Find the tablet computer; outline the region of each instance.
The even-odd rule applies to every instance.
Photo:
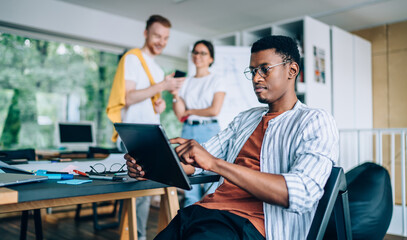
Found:
[[[40,176],[29,174],[8,173],[7,173],[1,173],[0,176],[0,187],[12,185],[22,184],[27,183],[44,181],[48,179],[48,177],[46,176]]]
[[[161,125],[157,124],[143,124],[121,123],[115,123],[114,125],[127,151],[132,157],[136,159],[137,163],[142,166],[145,173],[145,178],[169,185],[188,190],[192,189],[188,178],[181,165],[181,163],[177,155],[171,145]]]

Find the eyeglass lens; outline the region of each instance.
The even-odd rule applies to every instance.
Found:
[[[252,80],[257,73],[258,72],[261,77],[265,78],[270,67],[264,66],[259,66],[259,67],[251,69],[249,68],[244,72],[247,79]]]
[[[106,172],[106,167],[105,165],[101,163],[97,163],[92,166],[90,166],[92,172],[99,174],[108,173],[114,173],[123,172],[126,170],[122,169],[125,167],[125,164],[117,163],[112,164],[110,167],[108,172]]]
[[[96,163],[98,164],[94,164],[93,166],[90,166],[91,170],[92,171],[96,173],[100,173],[98,174],[104,173],[106,172],[106,168],[104,164],[100,163]]]
[[[109,172],[114,173],[121,172],[123,169],[125,165],[126,164],[115,163],[113,164],[112,164],[109,170]]]
[[[204,52],[192,51],[192,54],[194,55],[198,55],[205,56],[209,54],[206,52]]]
[[[268,77],[267,76],[267,72],[271,69],[278,66],[286,63],[290,61],[284,61],[284,62],[277,64],[269,66],[266,65],[262,65],[256,68],[252,68],[252,69],[248,67],[244,72],[245,75],[248,80],[253,80],[254,77],[257,73],[257,71],[262,78]]]

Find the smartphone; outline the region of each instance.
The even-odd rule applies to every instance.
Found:
[[[176,69],[174,77],[176,78],[185,77],[186,76],[186,72],[181,71],[177,70]]]

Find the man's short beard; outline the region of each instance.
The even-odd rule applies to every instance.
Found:
[[[267,100],[262,98],[258,97],[258,101],[261,103],[266,104],[268,104]]]

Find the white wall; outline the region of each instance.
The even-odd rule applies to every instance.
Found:
[[[91,9],[59,1],[51,0],[0,0],[0,25],[20,26],[24,29],[34,29],[46,32],[64,35],[69,38],[87,40],[125,48],[141,47],[144,42],[143,32],[145,27],[145,21],[141,22],[96,10]],[[163,55],[186,59],[189,45],[196,41],[199,37],[188,34],[172,29],[170,39]]]

